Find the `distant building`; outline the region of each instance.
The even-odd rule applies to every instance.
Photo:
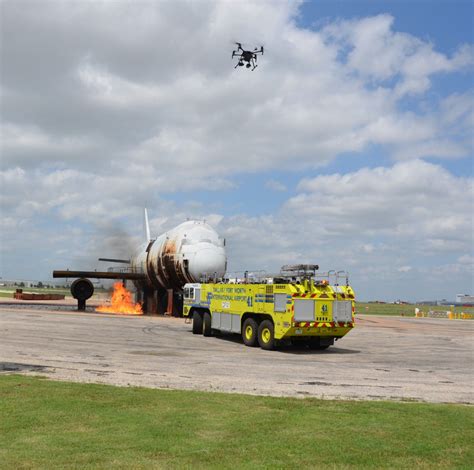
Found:
[[[2,285],[6,287],[26,287],[30,288],[31,287],[35,284],[37,284],[37,281],[28,280],[20,279],[2,279]]]
[[[416,302],[417,304],[422,305],[450,305],[454,302],[448,301],[445,299],[441,299],[443,300],[424,300]]]
[[[470,305],[474,305],[474,297],[473,295],[463,294],[457,294],[456,297],[456,302],[457,304]]]
[[[52,287],[50,288],[59,287],[65,287],[62,285],[54,284],[51,282],[33,280],[17,279],[0,279],[0,286],[4,287],[13,288],[24,288],[47,287]]]

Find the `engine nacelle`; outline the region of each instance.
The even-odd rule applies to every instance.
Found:
[[[86,300],[92,296],[94,292],[94,287],[92,283],[89,279],[83,278],[79,278],[74,281],[71,285],[71,293],[73,297],[78,300],[78,310],[85,310]]]

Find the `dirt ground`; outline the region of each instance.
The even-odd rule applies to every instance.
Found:
[[[0,373],[14,373],[37,374],[60,380],[178,389],[203,390],[265,395],[355,399],[413,400],[431,402],[473,403],[473,341],[474,321],[358,315],[355,329],[326,351],[310,351],[303,348],[285,347],[275,352],[245,347],[238,336],[203,337],[191,334],[191,326],[182,319],[144,316],[120,316],[91,313],[77,313],[69,302],[34,305],[3,299],[0,303]]]

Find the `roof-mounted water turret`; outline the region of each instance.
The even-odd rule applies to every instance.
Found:
[[[319,266],[315,264],[297,264],[293,265],[285,265],[281,267],[280,274],[281,277],[295,277],[303,279],[306,278],[311,278],[315,276],[316,272],[319,268]]]

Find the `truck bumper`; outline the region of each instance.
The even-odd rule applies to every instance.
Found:
[[[290,328],[279,337],[275,334],[276,339],[289,339],[299,337],[325,337],[340,338],[344,336],[351,331],[353,327],[314,327],[309,326],[305,327],[296,326]]]

